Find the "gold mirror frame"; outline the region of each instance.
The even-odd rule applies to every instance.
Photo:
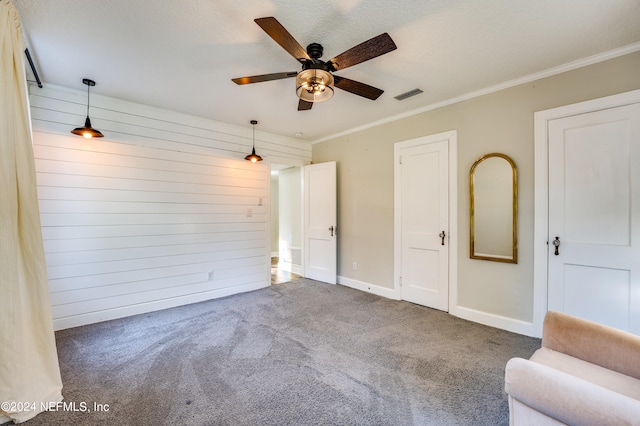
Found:
[[[516,166],[512,159],[506,155],[499,153],[491,153],[482,156],[477,159],[471,168],[469,173],[470,195],[470,258],[508,263],[517,263],[517,239],[518,197],[517,174]],[[476,196],[475,179],[477,168],[481,163],[490,158],[502,158],[508,163],[512,170],[511,188],[512,210],[511,214],[512,218],[511,241],[511,254],[476,253],[475,247],[476,245],[476,237],[475,233],[476,225]],[[499,185],[500,181],[494,180],[495,185]]]

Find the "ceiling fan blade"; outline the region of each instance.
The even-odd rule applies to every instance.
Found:
[[[358,45],[357,45],[335,57],[329,61],[335,71],[340,70],[366,61],[387,53],[398,48],[387,33],[383,33]]]
[[[375,87],[353,80],[347,78],[336,76],[334,74],[334,86],[349,92],[372,100],[376,100],[384,91]]]
[[[312,108],[313,104],[312,102],[305,101],[302,99],[300,99],[299,102],[298,107],[298,111],[310,110]]]
[[[298,74],[295,70],[292,72],[284,72],[267,74],[237,78],[233,78],[232,81],[239,85],[254,83],[269,81],[287,78],[294,77]]]
[[[254,20],[272,39],[282,47],[297,60],[302,63],[306,60],[311,60],[311,59],[307,52],[283,26],[273,17],[266,17],[264,18],[258,18]]]

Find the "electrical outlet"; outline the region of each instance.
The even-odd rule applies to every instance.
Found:
[[[208,281],[213,281],[214,271],[212,270],[211,269],[208,273]]]
[[[356,262],[353,262],[353,263],[352,267],[354,271],[357,271],[358,270],[358,266]]]

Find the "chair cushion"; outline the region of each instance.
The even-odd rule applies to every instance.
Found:
[[[640,401],[617,392],[608,389],[591,382],[540,363],[520,358],[512,358],[507,362],[505,374],[505,390],[508,395],[534,410],[567,425],[598,426],[640,425]],[[538,424],[537,416],[525,416],[524,422],[513,423],[533,426]]]
[[[543,347],[535,352],[529,360],[555,369],[590,382],[613,391],[640,401],[640,380],[634,378],[599,366],[565,354]]]

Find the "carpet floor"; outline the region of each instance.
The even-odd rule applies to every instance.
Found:
[[[402,301],[395,301],[345,287],[301,279],[255,291],[200,303],[60,331],[56,334],[66,407],[43,413],[26,423],[30,425],[407,425],[508,425],[508,406],[504,386],[504,366],[512,356],[529,357],[540,345],[540,340],[462,320],[446,313]]]

